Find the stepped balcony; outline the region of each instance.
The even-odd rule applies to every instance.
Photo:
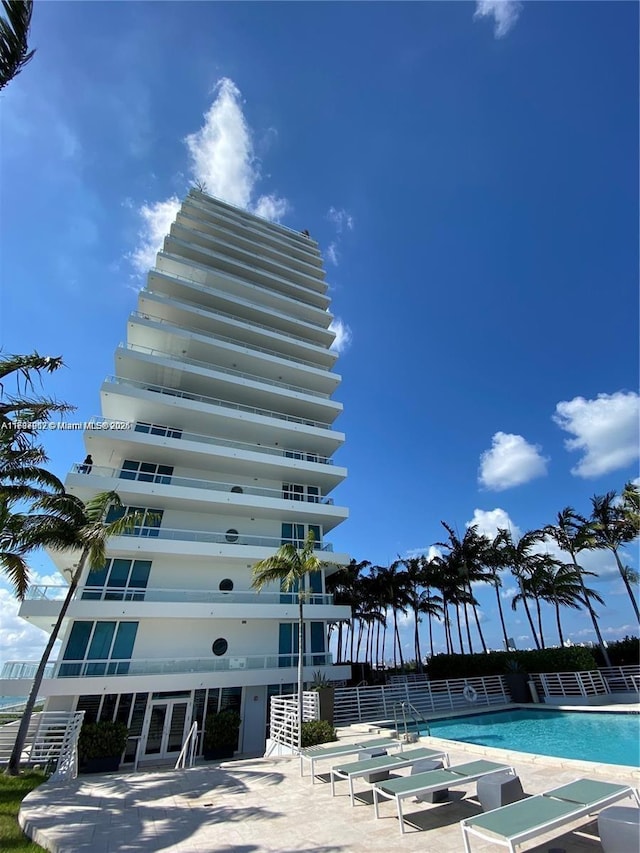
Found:
[[[235,229],[226,219],[207,212],[189,199],[185,199],[177,218],[177,222],[190,228],[190,223],[198,223],[191,226],[216,239],[220,239],[237,247],[252,252],[259,248],[260,256],[280,263],[289,270],[294,270],[324,281],[325,275],[320,254],[316,252],[312,254],[299,252],[297,245],[292,249],[290,241],[280,241],[276,243],[272,240],[265,240],[263,235],[245,228]]]
[[[298,593],[271,592],[250,590],[219,591],[215,590],[138,587],[90,586],[86,585],[78,587],[66,613],[66,619],[98,619],[129,620],[153,619],[212,620],[272,619],[282,621],[297,618],[299,598]],[[20,617],[47,631],[59,614],[61,605],[70,587],[62,585],[33,585],[20,606]],[[307,593],[302,597],[307,618],[322,621],[345,621],[351,618],[350,607],[343,605],[334,605],[332,595],[320,593]]]
[[[149,422],[130,423],[127,429],[112,430],[112,422],[104,418],[94,417],[87,425],[86,441],[95,461],[112,458],[114,451],[119,459],[141,459],[158,464],[173,465],[179,453],[182,465],[204,471],[213,469],[230,477],[257,477],[316,486],[326,495],[346,478],[347,472],[345,468],[335,465],[332,459],[315,451],[298,447],[282,447],[277,445],[259,444],[192,432]]]
[[[179,212],[176,222],[172,224],[170,231],[171,236],[214,252],[219,252],[229,259],[247,266],[253,270],[286,279],[300,286],[324,295],[327,289],[322,270],[309,268],[303,269],[292,265],[285,254],[264,254],[262,246],[246,241],[229,240],[228,234],[219,231],[216,236],[209,233],[203,223]]]
[[[333,499],[322,494],[316,486],[289,485],[273,488],[213,480],[179,476],[158,471],[158,465],[145,466],[135,462],[125,468],[113,468],[92,464],[90,472],[84,464],[74,463],[66,481],[67,490],[87,501],[95,492],[117,491],[125,505],[148,504],[151,500],[157,509],[172,509],[211,513],[221,516],[256,516],[289,522],[319,524],[328,532],[348,517],[348,509],[334,506]],[[146,470],[133,470],[132,464],[138,465]],[[149,474],[151,467],[156,470]]]
[[[241,342],[244,346],[267,352],[284,359],[319,369],[331,370],[339,354],[328,348],[330,340],[325,345],[315,342],[310,344],[309,337],[295,332],[299,327],[289,318],[272,311],[264,312],[256,306],[238,299],[231,302],[228,298],[222,298],[215,304],[204,305],[197,300],[168,294],[162,290],[152,289],[162,276],[177,281],[177,277],[169,274],[153,272],[150,276],[149,286],[139,294],[139,311],[131,315],[141,319],[161,319],[179,325],[187,330],[218,335],[223,330],[230,340]],[[216,296],[217,292],[207,289],[207,296]]]
[[[178,353],[167,350],[130,342],[120,342],[119,350],[128,350],[146,355],[177,361],[181,364],[186,364],[244,379],[278,388],[282,388],[310,396],[329,400],[341,378],[334,374],[325,374],[322,378],[329,381],[333,387],[328,391],[323,391],[311,388],[306,385],[298,385],[260,374],[239,370],[233,367],[223,366],[216,361],[198,359],[184,354],[184,350]],[[194,346],[199,342],[191,336],[185,336],[184,346]],[[165,341],[171,329],[163,329]],[[309,381],[313,381],[313,375]],[[242,356],[241,352],[238,357]]]
[[[247,405],[229,400],[195,393],[149,382],[143,382],[124,377],[108,376],[104,382],[137,388],[147,391],[189,401],[204,403],[208,405],[257,415],[322,429],[331,429],[331,422],[302,417],[280,411]]]
[[[325,295],[309,289],[277,274],[256,267],[194,242],[192,234],[184,229],[171,228],[172,232],[165,237],[163,249],[165,254],[176,255],[189,263],[193,262],[204,265],[224,274],[230,274],[236,278],[259,286],[262,290],[266,289],[276,294],[284,295],[304,305],[326,311],[330,304],[330,299]],[[178,231],[180,236],[173,236]]]
[[[156,266],[149,274],[149,281],[159,274],[174,276],[173,288],[169,289],[170,295],[179,294],[182,286],[187,286],[196,292],[204,307],[223,300],[233,308],[234,303],[241,305],[244,314],[245,305],[253,306],[255,310],[269,317],[269,311],[281,324],[286,317],[288,324],[283,327],[303,335],[309,332],[309,342],[331,345],[333,334],[327,330],[333,316],[327,308],[321,308],[301,302],[293,297],[263,288],[252,282],[230,273],[185,258],[179,255],[161,251],[156,255]],[[169,288],[169,282],[164,282],[165,287]]]
[[[242,375],[242,371],[205,362],[198,364],[193,360],[149,348],[147,352],[138,347],[120,346],[115,350],[116,373],[120,376],[155,385],[164,382],[168,375],[178,390],[197,395],[205,395],[239,405],[294,417],[319,423],[331,424],[343,410],[342,404],[325,395],[311,393],[298,387],[285,387],[288,383],[248,374]]]
[[[221,207],[219,199],[215,199],[217,206],[211,207],[209,196],[192,189],[182,207],[185,211],[187,205],[194,207],[199,215],[214,223],[223,222],[226,227],[235,229],[241,233],[249,235],[261,243],[267,242],[282,249],[287,254],[296,256],[310,264],[320,267],[322,263],[317,242],[312,238],[281,224],[276,225],[268,220],[257,222],[255,215],[245,216],[241,210],[225,205]]]
[[[314,388],[330,396],[341,381],[341,377],[331,371],[330,366],[324,367],[312,361],[246,340],[241,329],[229,328],[225,321],[214,315],[200,324],[202,328],[195,328],[191,325],[184,326],[174,320],[148,312],[137,311],[130,313],[127,340],[129,345],[149,346],[160,338],[163,342],[174,341],[176,346],[185,347],[192,358],[194,346],[198,351],[211,353],[207,363],[225,363],[221,360],[244,363],[248,368],[252,365],[262,370],[267,369],[274,373],[289,375],[306,389]],[[225,334],[215,329],[216,325],[226,331],[237,331],[237,336]],[[167,313],[177,313],[170,308]]]
[[[162,300],[160,307],[172,308],[189,315],[185,325],[190,328],[194,321],[209,330],[217,319],[223,318],[241,329],[243,340],[252,332],[258,341],[267,336],[277,344],[287,356],[291,350],[309,353],[314,358],[324,362],[329,368],[336,361],[338,354],[329,348],[333,339],[333,332],[303,320],[298,320],[269,306],[264,306],[237,296],[232,298],[225,292],[181,275],[155,269],[150,271],[145,289],[140,291],[139,304],[141,311],[145,311],[147,302],[151,299],[156,312],[158,301]]]

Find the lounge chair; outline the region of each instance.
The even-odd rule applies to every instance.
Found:
[[[354,789],[353,784],[355,779],[359,777],[366,777],[368,782],[373,783],[388,778],[389,772],[400,768],[416,766],[417,762],[442,760],[447,767],[449,763],[448,753],[441,751],[425,748],[417,748],[395,755],[386,755],[366,760],[361,760],[342,765],[334,766],[331,770],[331,778],[332,796],[335,796],[335,782],[339,779],[348,779],[351,805],[355,805]]]
[[[405,777],[392,779],[375,785],[373,789],[375,817],[379,818],[379,798],[395,800],[400,827],[400,832],[404,834],[404,820],[402,808],[402,801],[410,797],[417,797],[444,789],[466,785],[490,774],[507,771],[515,774],[513,768],[503,764],[483,760],[480,760],[443,769],[428,771]]]
[[[393,738],[385,738],[379,737],[374,739],[348,744],[334,744],[330,746],[318,746],[306,748],[300,751],[300,775],[304,776],[304,761],[310,761],[312,781],[315,784],[315,761],[336,758],[340,759],[348,755],[358,754],[368,758],[385,754],[388,749],[397,748],[403,750],[403,742]]]
[[[634,797],[640,805],[638,793],[630,786],[585,779],[581,779],[574,782],[505,806],[475,817],[463,819],[460,824],[466,853],[471,853],[470,836],[473,835],[508,849],[511,853],[515,853],[516,846],[530,839],[577,820],[627,797]]]

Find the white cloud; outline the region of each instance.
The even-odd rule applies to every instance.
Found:
[[[342,233],[345,228],[348,230],[353,230],[354,226],[354,221],[353,216],[344,209],[338,209],[332,206],[327,213],[327,219],[335,225],[337,234]]]
[[[253,212],[257,215],[275,222],[279,222],[289,210],[290,206],[286,199],[279,198],[273,194],[261,196],[253,207]]]
[[[128,256],[135,270],[141,275],[145,274],[149,269],[155,265],[156,253],[161,249],[164,238],[169,232],[171,224],[175,219],[180,203],[175,195],[165,201],[148,205],[144,203],[139,211],[142,221],[142,227],[139,233],[139,242],[137,248]]]
[[[47,641],[46,633],[18,616],[19,603],[8,589],[0,586],[0,636],[1,664],[11,660],[30,660],[39,661]],[[55,646],[50,659],[55,659],[59,646]]]
[[[328,258],[336,267],[338,264],[338,256],[337,243],[334,241],[330,243],[330,244],[326,252]]]
[[[575,475],[585,478],[600,476],[633,463],[639,456],[638,420],[640,413],[640,398],[637,393],[620,391],[612,394],[600,394],[593,400],[578,397],[557,404],[553,420],[562,429],[576,437],[565,440],[565,448],[570,451],[581,451],[583,455],[571,472]]]
[[[530,444],[520,435],[498,432],[493,435],[491,449],[484,452],[480,459],[479,483],[487,489],[499,491],[523,484],[538,477],[546,475],[546,468],[548,459],[542,456],[539,446]]]
[[[515,0],[477,0],[474,15],[474,19],[480,19],[486,17],[494,17],[494,35],[496,39],[502,38],[510,31],[517,21],[522,9],[522,3]]]
[[[489,511],[479,509],[475,509],[473,517],[465,526],[477,525],[478,533],[492,539],[497,535],[498,529],[505,529],[510,531],[514,540],[517,541],[521,535],[521,531],[517,525],[511,520],[509,515],[503,508],[496,508]]]
[[[224,78],[218,82],[214,100],[205,114],[202,128],[183,139],[189,153],[190,178],[205,185],[208,194],[273,221],[280,221],[290,209],[289,202],[273,193],[261,195],[254,201],[255,190],[261,178],[260,162],[255,153],[251,130],[243,113],[241,93],[232,80]],[[179,207],[178,197],[173,196],[165,201],[142,205],[139,211],[142,221],[138,245],[129,257],[137,273],[144,274],[155,262],[155,255],[159,250]]]
[[[335,338],[330,348],[339,353],[343,353],[350,345],[352,341],[352,333],[351,328],[338,317],[335,317],[332,321],[329,327],[329,330],[335,333]]]

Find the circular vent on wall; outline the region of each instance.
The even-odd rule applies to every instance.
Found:
[[[212,645],[212,651],[214,655],[219,656],[224,655],[227,651],[228,647],[228,643],[226,639],[222,638],[217,638]]]
[[[234,587],[233,581],[227,578],[222,580],[219,584],[219,591],[232,591]]]
[[[237,529],[228,529],[225,535],[226,541],[230,543],[234,543],[238,541],[239,535]]]

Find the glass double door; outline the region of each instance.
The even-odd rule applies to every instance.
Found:
[[[192,705],[191,696],[181,697],[153,698],[147,710],[143,731],[140,753],[142,759],[149,758],[163,759],[177,757],[182,747],[190,725]]]

